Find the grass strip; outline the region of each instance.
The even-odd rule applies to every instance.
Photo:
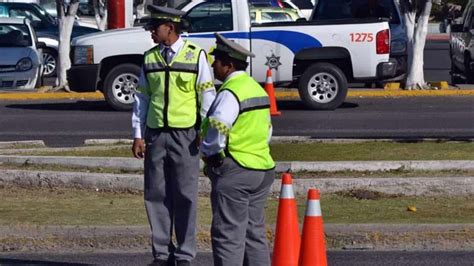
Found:
[[[147,221],[143,201],[143,193],[132,193],[58,188],[48,189],[32,189],[16,187],[2,187],[0,191],[0,225],[146,225]],[[388,195],[367,191],[350,191],[345,193],[331,194],[323,194],[321,201],[323,216],[325,223],[422,223],[432,224],[455,223],[472,223],[474,219],[474,197],[439,197],[435,198]],[[211,221],[211,211],[209,198],[203,196],[199,197],[198,217],[199,225],[209,225]],[[265,211],[268,224],[274,224],[276,220],[278,201],[276,197],[270,197]],[[298,201],[298,209],[301,222],[305,207],[305,199],[301,198]],[[413,212],[407,210],[408,206],[415,206],[417,210]]]
[[[441,142],[442,143],[432,142],[402,143],[398,142],[365,142],[363,143],[281,143],[271,144],[271,152],[274,159],[278,161],[343,161],[354,160],[358,161],[375,160],[474,160],[474,143],[469,142],[463,143]],[[66,150],[56,151],[34,151],[21,153],[21,155],[71,156],[102,157],[131,157],[130,147],[123,146],[109,149],[85,150],[70,149],[70,151]]]

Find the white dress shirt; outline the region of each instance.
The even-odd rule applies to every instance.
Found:
[[[134,96],[135,100],[133,108],[132,120],[133,136],[135,138],[144,138],[144,129],[146,125],[146,117],[148,112],[149,96],[143,93],[137,91]],[[196,86],[209,82],[213,82],[213,77],[206,56],[205,52],[201,51],[199,55],[199,59],[198,72]],[[200,93],[198,93],[200,98],[199,101],[201,106],[200,113],[202,118],[206,117],[208,111],[217,94],[214,86],[213,86],[204,90]],[[170,46],[172,53],[171,60],[180,52],[184,45],[184,41],[180,36],[177,41]],[[138,87],[148,87],[148,82],[142,68],[139,80]],[[160,54],[165,47],[164,45],[160,44]]]

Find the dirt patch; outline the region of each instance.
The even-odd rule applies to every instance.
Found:
[[[363,189],[353,189],[351,190],[338,192],[334,194],[336,194],[343,197],[352,198],[360,200],[372,200],[391,199],[401,197],[403,196],[399,194],[388,194],[376,191],[367,190]]]

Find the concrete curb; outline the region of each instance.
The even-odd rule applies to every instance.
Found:
[[[40,100],[71,99],[76,99],[85,100],[87,99],[92,100],[96,99],[97,100],[103,100],[104,98],[103,94],[99,92],[88,92],[84,93],[70,92],[9,92],[0,93],[0,100],[16,100],[14,101],[23,100]]]
[[[414,90],[410,91],[398,89],[397,90],[391,89],[350,89],[348,92],[347,97],[403,97],[426,96],[465,96],[474,95],[474,89],[452,89],[430,90]],[[88,92],[84,93],[70,92],[21,92],[13,91],[11,92],[6,92],[0,93],[0,100],[10,100],[14,101],[31,100],[45,100],[68,99],[91,100],[103,100],[105,96],[100,92]],[[300,99],[297,90],[282,89],[282,90],[277,89],[274,96],[278,99]],[[441,84],[442,81],[438,82],[431,82],[434,84]]]
[[[395,195],[418,196],[470,196],[474,195],[474,177],[441,177],[385,178],[331,178],[309,179],[300,179],[296,175],[293,181],[293,187],[295,194],[304,196],[309,188],[316,188],[320,189],[322,193],[332,193],[356,189],[360,189],[380,192]],[[2,170],[0,173],[0,185],[5,186],[12,185],[30,187],[69,187],[85,189],[100,190],[133,190],[142,191],[144,186],[143,181],[143,175],[119,174],[103,174],[79,172],[30,171],[22,170]],[[199,182],[199,192],[209,194],[211,190],[210,180],[206,177],[200,177]],[[275,195],[279,194],[281,186],[281,179],[276,179],[272,186],[271,191]]]
[[[410,140],[402,139],[351,139],[347,138],[335,139],[328,139],[314,138],[310,136],[272,136],[271,143],[333,143],[355,143],[378,142],[415,142],[413,141],[422,142],[453,142],[458,143],[473,142],[474,139],[465,139],[461,141],[454,141],[449,138],[428,138],[408,139]],[[131,145],[134,141],[130,139],[87,139],[84,141],[84,145],[119,145],[126,144]]]
[[[4,149],[14,147],[22,146],[26,146],[45,147],[46,146],[44,141],[42,140],[32,140],[28,141],[12,141],[0,142],[0,149]]]
[[[272,136],[271,143],[354,143],[377,142],[441,142],[460,143],[473,142],[474,139],[453,140],[449,138],[430,138],[404,139],[351,139],[347,138],[335,139],[326,139],[316,138],[309,136]],[[84,144],[85,146],[127,145],[131,145],[134,141],[131,139],[85,139]],[[23,146],[28,146],[30,151],[32,146],[37,147],[42,147],[47,148],[43,140],[29,140],[27,141],[0,141],[0,149],[5,149],[14,147],[17,148]],[[48,148],[54,150],[66,149],[68,148]]]
[[[402,170],[431,170],[435,171],[446,170],[474,170],[474,161],[468,160],[446,160],[444,161],[316,161],[310,162],[300,161],[278,162],[275,169],[278,172],[284,172],[288,171],[295,172],[300,172],[302,171],[311,172],[363,171],[379,171]],[[43,165],[44,164],[82,167],[101,168],[113,168],[129,170],[143,170],[143,161],[133,158],[111,157],[85,157],[63,156],[28,156],[0,155],[0,163],[31,164]],[[200,168],[202,170],[203,164],[201,161]]]

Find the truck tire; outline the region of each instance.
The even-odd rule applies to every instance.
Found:
[[[451,84],[453,85],[460,84],[464,84],[465,82],[459,75],[460,71],[459,70],[452,61],[451,63],[451,73],[450,71],[451,79]]]
[[[465,83],[468,84],[474,84],[474,70],[472,70],[470,66],[471,60],[471,56],[468,54],[465,55],[464,63],[465,67],[464,68]]]
[[[47,48],[48,49],[43,49],[42,53],[44,68],[43,72],[43,76],[47,78],[52,77],[56,75],[57,66],[58,62],[58,56],[57,52],[53,49]]]
[[[104,82],[104,91],[103,91],[105,99],[110,106],[114,109],[118,111],[124,111],[131,110],[133,106],[134,100],[134,95],[137,89],[139,76],[140,76],[140,67],[135,64],[128,63],[115,66],[107,75]]]
[[[338,67],[333,64],[327,63],[317,63],[310,66],[303,74],[300,79],[298,89],[300,97],[306,106],[312,109],[319,110],[334,110],[342,104],[346,97],[348,88],[347,87],[347,80],[343,72]]]

